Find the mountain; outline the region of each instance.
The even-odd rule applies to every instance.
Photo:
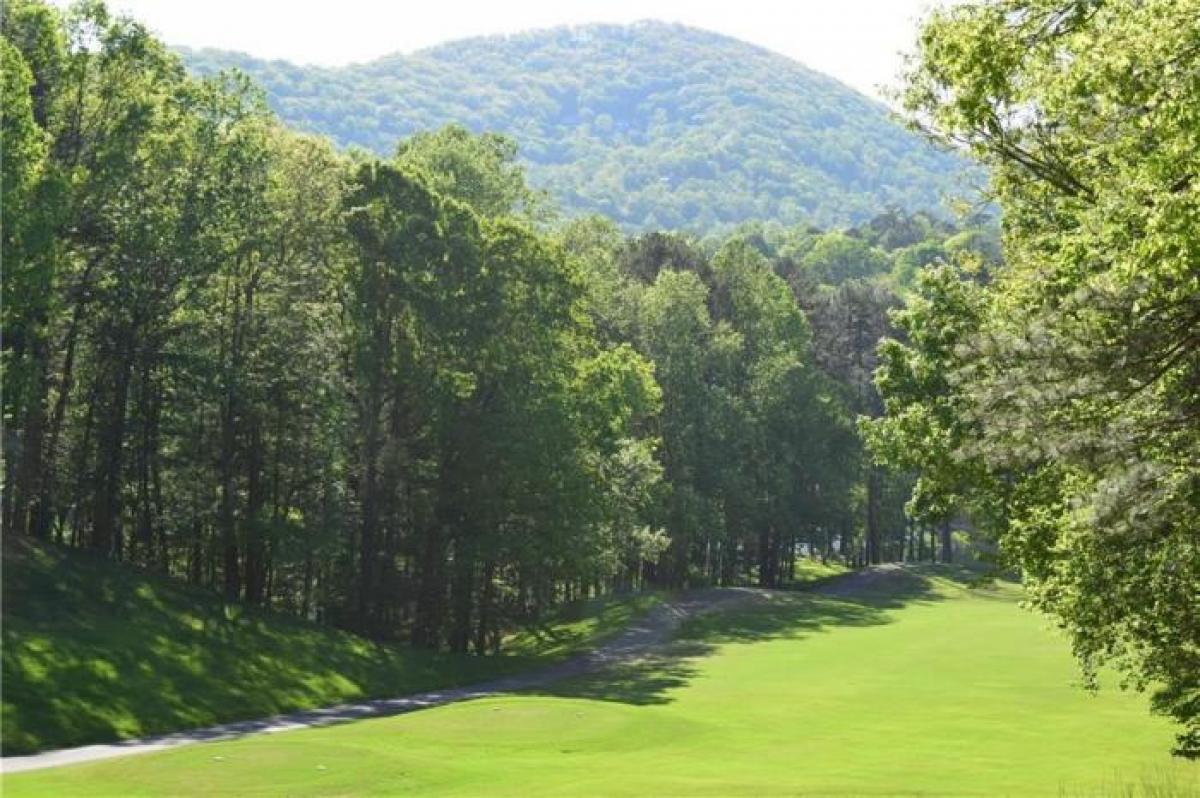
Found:
[[[644,22],[628,26],[592,25],[463,40],[415,52],[337,68],[298,65],[216,50],[181,50],[185,63],[199,75],[237,66],[265,87],[269,102],[284,121],[298,129],[325,134],[342,146],[358,145],[388,155],[401,137],[452,122],[508,134],[518,141],[532,186],[546,190],[568,214],[603,213],[629,228],[715,229],[750,219],[836,224],[861,221],[889,206],[910,211],[943,209],[942,197],[966,192],[968,171],[962,159],[937,150],[889,116],[887,108],[831,78],[773,52],[725,36],[675,24]]]

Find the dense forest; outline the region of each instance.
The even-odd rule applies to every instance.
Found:
[[[327,142],[291,133],[278,124],[252,86],[236,75],[197,80],[139,26],[86,5],[59,16],[41,3],[23,3],[6,17],[6,129],[5,207],[24,209],[6,229],[6,417],[13,420],[5,508],[13,530],[67,542],[221,589],[228,598],[267,604],[379,636],[404,636],[426,645],[489,650],[510,623],[575,595],[638,585],[785,581],[801,551],[874,562],[933,550],[902,518],[908,483],[866,464],[853,419],[882,409],[871,382],[876,344],[918,267],[941,257],[995,258],[996,242],[986,228],[961,231],[931,216],[890,213],[845,232],[756,223],[723,240],[654,232],[627,239],[613,222],[597,216],[546,228],[508,138],[450,127],[401,140],[392,159],[338,155]]]
[[[549,194],[554,205],[570,217],[600,212],[629,232],[674,229],[706,234],[750,220],[771,219],[788,225],[812,221],[825,226],[864,222],[888,206],[947,215],[946,198],[965,195],[971,175],[965,160],[933,147],[892,119],[884,106],[785,57],[724,36],[678,25],[647,22],[630,26],[590,25],[459,41],[416,52],[338,68],[303,66],[213,50],[181,51],[187,66],[203,76],[236,66],[265,89],[270,106],[288,126],[328,136],[340,146],[358,145],[387,158],[400,138],[458,122],[477,132],[503,132],[516,140],[532,186]]]
[[[861,219],[850,226],[817,226],[770,202],[725,215],[576,204],[608,213],[564,220],[527,180],[518,152],[549,158],[544,134],[519,140],[449,124],[384,142],[391,128],[368,128],[379,156],[287,129],[249,78],[237,72],[198,77],[139,25],[88,2],[62,12],[38,0],[8,2],[3,22],[4,532],[55,541],[220,591],[228,601],[262,605],[383,639],[478,653],[497,651],[506,630],[572,598],[655,585],[787,585],[803,555],[860,564],[986,553],[1021,573],[1035,603],[1065,628],[1089,677],[1111,663],[1180,723],[1179,753],[1200,753],[1200,546],[1196,514],[1200,499],[1200,182],[1200,14],[1189,0],[977,3],[934,13],[924,31],[903,102],[915,126],[983,162],[1004,224],[880,207],[910,188],[856,197],[788,174],[779,183],[805,218]],[[653,223],[715,225],[708,235],[623,229]],[[514,37],[472,47],[481,57],[541,39]],[[584,153],[556,154],[582,174],[605,169]],[[883,114],[860,104],[839,119],[869,126]],[[660,28],[646,25],[619,35],[636,51]],[[665,135],[701,158],[719,147]],[[736,198],[739,184],[719,172],[711,182]],[[351,97],[326,74],[321,87]]]

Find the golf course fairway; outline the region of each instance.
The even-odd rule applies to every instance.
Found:
[[[464,702],[401,716],[204,745],[5,777],[5,796],[270,795],[1005,795],[1009,796],[1194,795],[1200,788],[1200,765],[1169,757],[1173,731],[1166,721],[1148,714],[1146,697],[1118,691],[1109,679],[1095,696],[1085,691],[1066,645],[1042,618],[1018,607],[1020,588],[1004,583],[973,587],[947,572],[902,570],[854,590],[778,593],[688,622],[677,643],[658,656],[519,695]]]

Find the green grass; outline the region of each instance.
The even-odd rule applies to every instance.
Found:
[[[662,600],[662,593],[644,593],[615,599],[607,597],[579,601],[563,606],[545,623],[518,631],[506,638],[502,647],[506,656],[531,658],[540,661],[557,661],[582,652],[625,629],[636,617],[646,612]]]
[[[653,595],[585,602],[570,606],[546,624],[511,638],[510,652],[497,658],[455,655],[373,643],[359,637],[278,614],[226,606],[211,593],[76,553],[12,540],[5,543],[3,641],[3,745],[5,755],[161,733],[315,707],[363,697],[394,696],[474,682],[556,661],[591,645],[618,630],[659,599]]]
[[[823,562],[817,559],[807,558],[799,558],[796,562],[794,578],[787,583],[787,587],[800,587],[824,581],[846,573],[850,570],[843,564],[831,561]]]
[[[549,795],[1131,795],[1184,796],[1199,792],[1198,766],[1170,759],[1171,727],[1147,713],[1143,697],[1107,690],[1093,696],[1082,690],[1065,644],[1037,618],[1017,607],[1018,591],[1011,584],[970,589],[948,578],[911,576],[868,595],[837,598],[801,593],[780,594],[764,606],[692,622],[671,654],[533,694],[461,703],[398,717],[199,746],[118,760],[7,777],[5,795],[375,795],[388,794]]]

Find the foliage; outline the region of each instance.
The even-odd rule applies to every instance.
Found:
[[[916,121],[938,138],[969,148],[987,166],[1005,224],[1003,266],[976,288],[943,271],[924,284],[922,302],[902,315],[910,346],[889,345],[879,380],[892,417],[879,428],[881,457],[924,449],[905,463],[922,469],[922,501],[941,511],[958,499],[997,534],[1010,561],[1022,568],[1036,605],[1054,615],[1068,633],[1089,678],[1103,662],[1114,663],[1135,686],[1152,688],[1155,708],[1181,723],[1177,753],[1200,755],[1200,555],[1197,508],[1200,497],[1200,234],[1200,161],[1200,7],[1191,0],[1048,3],[1044,0],[1006,0],[957,6],[932,15],[924,30],[904,101]]]
[[[492,131],[476,135],[460,125],[448,125],[435,131],[421,131],[401,141],[397,147],[396,162],[414,168],[426,176],[429,187],[439,194],[456,199],[470,206],[483,216],[507,215],[514,212],[534,218],[544,215],[537,196],[527,188],[523,168],[516,162],[517,148],[515,141]]]
[[[564,252],[530,225],[543,216],[506,139],[450,128],[402,142],[391,161],[337,154],[327,143],[282,130],[244,75],[189,78],[177,60],[136,23],[88,2],[61,12],[33,0],[14,4],[4,23],[6,116],[5,259],[14,258],[5,310],[5,531],[65,543],[221,590],[228,601],[270,606],[383,638],[405,637],[427,646],[492,651],[511,628],[577,596],[641,585],[642,558],[657,558],[663,541],[648,508],[660,477],[648,424],[659,404],[650,366],[630,349],[601,342],[585,319],[582,278]]]
[[[913,251],[935,258],[960,230],[933,216],[890,212],[848,231],[759,224],[715,242],[659,233],[626,240],[613,223],[589,218],[547,230],[553,211],[527,184],[511,139],[451,126],[398,141],[387,161],[286,131],[244,74],[222,73],[198,80],[138,24],[88,2],[63,10],[23,0],[5,16],[5,202],[9,300],[5,304],[5,521],[15,534],[54,540],[221,590],[227,601],[272,607],[379,638],[485,653],[501,645],[508,631],[564,602],[652,583],[790,581],[798,556],[869,560],[921,553],[880,473],[864,467],[849,419],[874,401],[863,375]]]
[[[6,130],[14,149],[5,162],[5,258],[17,258],[4,311],[5,531],[78,548],[222,593],[227,605],[276,610],[380,640],[486,655],[514,642],[512,629],[541,621],[562,604],[655,586],[796,583],[809,557],[823,565],[926,559],[926,529],[904,514],[912,473],[888,474],[867,461],[852,420],[884,409],[871,381],[876,345],[923,265],[947,258],[974,258],[983,270],[995,268],[994,231],[982,217],[955,226],[932,214],[889,211],[845,230],[759,221],[704,239],[658,231],[627,239],[614,221],[584,217],[557,226],[546,198],[528,187],[512,140],[451,125],[396,142],[390,158],[338,153],[328,141],[286,131],[244,74],[221,73],[199,80],[139,25],[88,2],[61,12],[34,0],[21,0],[4,19]],[[947,526],[940,559],[956,556]]]
[[[910,505],[915,516],[937,521],[947,520],[959,509],[973,485],[984,481],[987,476],[954,453],[975,439],[979,429],[967,419],[970,401],[953,382],[959,349],[979,328],[983,311],[982,288],[963,278],[953,267],[944,266],[921,273],[917,288],[907,304],[893,313],[893,321],[905,340],[885,339],[879,346],[879,366],[874,375],[887,415],[862,422],[864,435],[876,459],[893,468],[918,472]]]

